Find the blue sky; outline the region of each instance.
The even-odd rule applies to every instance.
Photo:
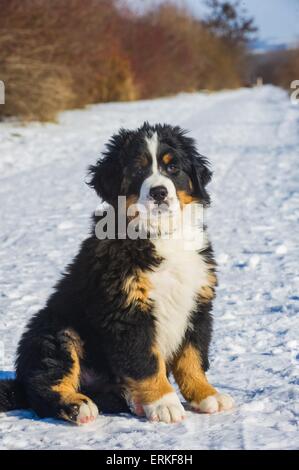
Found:
[[[259,28],[258,36],[261,40],[271,44],[277,44],[282,43],[289,44],[295,42],[299,42],[299,0],[242,0],[242,4],[251,15],[255,17],[256,24]],[[204,4],[204,0],[171,0],[177,3],[189,6],[193,12],[201,16],[205,10]],[[128,0],[132,5],[141,9],[151,6],[163,0]]]

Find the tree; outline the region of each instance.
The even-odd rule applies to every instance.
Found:
[[[237,0],[233,2],[229,1],[213,0],[206,0],[206,4],[209,9],[209,12],[204,20],[204,23],[208,29],[222,39],[231,44],[239,45],[243,45],[249,42],[252,38],[253,33],[257,32],[257,28],[254,23],[254,18],[248,17],[247,12],[244,8],[240,6],[240,1]]]

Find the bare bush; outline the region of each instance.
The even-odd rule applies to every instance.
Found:
[[[298,48],[267,52],[263,54],[259,54],[251,58],[251,73],[254,79],[257,77],[262,77],[264,83],[271,83],[282,87],[290,91],[290,85],[293,80],[299,80],[299,46]]]
[[[242,82],[242,62],[245,49],[237,45],[228,45],[201,22],[182,9],[166,2],[152,11],[140,16],[126,8],[120,0],[21,0],[0,0],[0,78],[6,84],[6,105],[0,107],[1,116],[17,116],[27,120],[53,120],[59,111],[92,103],[107,101],[131,100],[171,94],[181,91],[192,91],[204,88],[215,89],[239,86]]]

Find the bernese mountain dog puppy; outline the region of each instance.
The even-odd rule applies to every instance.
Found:
[[[212,330],[212,305],[217,281],[213,253],[203,221],[203,209],[210,204],[206,186],[212,177],[207,160],[198,153],[194,142],[182,128],[159,124],[152,127],[146,123],[135,131],[122,129],[111,138],[102,157],[95,166],[90,167],[90,184],[106,204],[106,210],[94,217],[90,237],[84,241],[78,254],[68,268],[44,307],[30,320],[18,346],[15,379],[0,381],[0,412],[20,408],[31,408],[41,417],[61,418],[80,425],[94,421],[100,411],[113,413],[130,411],[149,420],[169,423],[182,421],[186,413],[169,378],[171,373],[185,399],[195,411],[211,413],[232,408],[233,400],[228,395],[220,394],[208,381],[204,372],[209,368],[208,353]],[[107,227],[112,222],[114,234]],[[118,203],[124,198],[125,204]]]

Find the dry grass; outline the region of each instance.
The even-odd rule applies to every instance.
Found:
[[[67,68],[62,66],[46,64],[41,61],[22,57],[14,56],[6,61],[5,67],[2,75],[5,85],[6,83],[4,112],[6,116],[17,116],[25,120],[54,121],[58,112],[63,109],[67,109],[72,106],[75,98],[72,88],[72,79]]]
[[[101,101],[136,99],[137,95],[135,90],[129,62],[120,52],[119,41],[115,32],[118,27],[117,21],[119,16],[112,2],[107,0],[85,0],[84,5],[81,0],[26,0],[0,0],[1,15],[0,20],[0,76],[6,87],[6,104],[0,107],[0,113],[5,116],[17,116],[24,120],[36,120],[45,121],[54,120],[59,111]]]

